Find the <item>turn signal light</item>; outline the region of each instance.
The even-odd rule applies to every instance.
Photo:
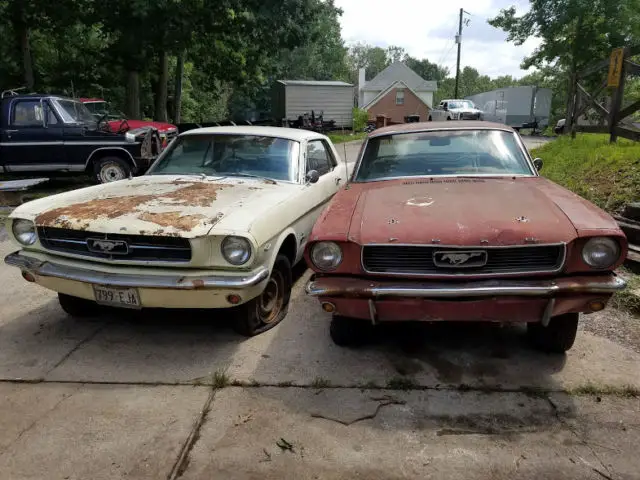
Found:
[[[593,301],[589,303],[589,307],[593,312],[597,312],[603,310],[605,307],[605,303],[601,301]]]
[[[241,301],[241,297],[237,295],[233,294],[231,294],[227,296],[227,300],[230,304],[235,305],[239,304]]]
[[[329,302],[323,302],[322,304],[322,308],[325,312],[329,313],[333,313],[336,309],[335,305]]]
[[[22,277],[27,281],[32,283],[36,281],[35,277],[30,273],[26,271],[22,271]]]

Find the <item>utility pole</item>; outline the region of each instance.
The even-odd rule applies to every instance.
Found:
[[[460,7],[459,20],[459,26],[458,33],[456,36],[456,42],[458,45],[457,58],[456,75],[455,88],[455,92],[454,96],[457,100],[458,97],[459,89],[460,61],[461,55],[462,31],[463,21],[463,14],[465,13],[470,14],[461,8]],[[466,23],[468,25],[468,19]]]

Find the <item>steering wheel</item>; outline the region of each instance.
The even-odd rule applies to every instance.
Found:
[[[236,151],[233,151],[231,155],[225,158],[220,161],[220,169],[223,171],[228,171],[228,164],[232,159],[237,160],[234,163],[246,162],[248,160],[245,158],[241,157],[234,152]]]

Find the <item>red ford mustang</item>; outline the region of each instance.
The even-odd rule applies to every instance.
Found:
[[[546,351],[563,352],[572,347],[577,331],[579,314],[602,310],[613,293],[626,285],[613,271],[625,260],[628,241],[612,217],[584,199],[538,175],[543,160],[531,159],[518,134],[510,127],[488,122],[467,122],[417,123],[382,128],[371,133],[363,146],[349,184],[335,196],[314,227],[304,256],[315,273],[307,286],[307,293],[319,298],[324,310],[333,314],[330,331],[334,342],[342,346],[362,342],[371,326],[386,321],[482,321],[527,323],[529,335],[536,346]]]

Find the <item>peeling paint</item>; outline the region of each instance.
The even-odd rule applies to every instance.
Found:
[[[427,207],[431,205],[436,202],[430,197],[416,197],[409,199],[406,203],[406,205],[412,206],[423,207]]]
[[[165,227],[172,227],[178,230],[190,230],[207,218],[203,215],[199,214],[187,215],[183,215],[178,211],[174,211],[170,212],[164,212],[158,213],[148,212],[144,212],[137,216],[139,219],[153,223]]]

